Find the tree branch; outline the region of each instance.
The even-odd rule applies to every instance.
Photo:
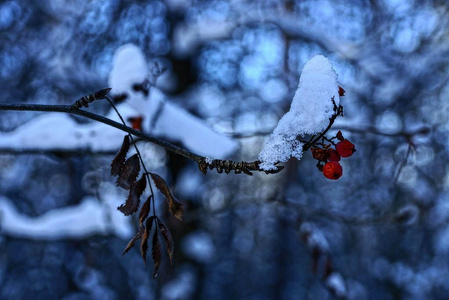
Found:
[[[389,137],[403,137],[409,141],[415,136],[418,135],[423,135],[428,134],[431,130],[432,129],[426,126],[423,126],[412,131],[403,130],[396,133],[389,133],[383,132],[372,126],[366,126],[361,128],[357,128],[346,126],[335,126],[334,129],[337,129],[347,131],[354,133],[363,134],[367,133]]]
[[[366,125],[357,125],[361,127],[352,127],[344,125],[334,125],[333,128],[335,130],[339,130],[346,131],[358,134],[366,134],[366,133],[394,138],[397,137],[403,137],[408,140],[412,138],[417,135],[423,135],[427,134],[432,130],[428,126],[424,126],[420,127],[415,130],[411,131],[404,130],[396,133],[388,133],[381,131],[376,128],[372,126]],[[252,132],[242,133],[228,133],[228,136],[238,139],[246,138],[250,138],[269,135],[273,132],[273,129],[269,130],[265,130]]]
[[[269,173],[276,173],[282,170],[284,168],[279,166],[277,170],[267,172],[259,168],[259,161],[249,162],[239,162],[228,160],[212,159],[192,153],[185,149],[142,132],[121,124],[105,117],[79,109],[74,105],[48,105],[26,104],[0,104],[0,110],[9,111],[30,111],[53,112],[59,112],[77,115],[96,121],[103,123],[138,137],[144,140],[165,148],[165,149],[174,153],[185,157],[197,163],[201,171],[205,174],[207,173],[207,169],[216,169],[218,173],[222,173],[223,169],[227,174],[233,169],[237,175],[242,172],[248,175],[252,175],[252,171],[257,171]]]
[[[175,145],[126,126],[122,118],[110,99],[106,96],[111,88],[107,88],[81,98],[72,105],[47,105],[25,104],[0,104],[0,110],[17,111],[33,111],[60,112],[73,114],[77,115],[100,122],[141,138],[141,139],[160,146],[174,153],[185,157],[197,163],[200,170],[205,175],[208,169],[212,170],[215,169],[219,173],[229,173],[233,171],[237,174],[243,173],[251,176],[253,171],[264,172],[267,174],[272,174],[277,173],[283,170],[284,166],[276,166],[276,170],[264,170],[259,167],[261,161],[253,161],[253,162],[212,159],[195,154]],[[122,120],[123,125],[107,118],[79,109],[82,107],[88,107],[90,103],[96,100],[106,99],[109,101]],[[307,151],[312,146],[328,132],[332,126],[336,118],[343,114],[343,106],[337,106],[332,98],[334,106],[334,113],[330,119],[327,128],[318,135],[318,137],[313,136],[309,142],[304,142],[303,151]]]
[[[49,149],[24,149],[4,148],[0,148],[0,155],[45,155],[68,156],[81,156],[88,155],[97,156],[110,155],[114,155],[118,152],[115,150],[93,150],[90,148],[65,149],[59,149],[55,148]]]
[[[141,138],[141,139],[160,146],[176,154],[181,155],[196,162],[200,162],[204,157],[190,152],[182,148],[170,143],[149,135],[142,132],[121,124],[105,117],[89,112],[77,108],[70,105],[47,105],[25,104],[0,104],[0,110],[11,111],[30,111],[53,112],[59,112],[68,113],[81,116],[93,120],[100,122]]]

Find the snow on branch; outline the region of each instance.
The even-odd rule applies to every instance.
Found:
[[[214,130],[207,123],[171,101],[169,97],[156,87],[153,77],[162,72],[161,66],[149,68],[146,58],[142,51],[138,46],[131,44],[126,44],[116,49],[109,78],[109,84],[112,89],[111,94],[114,99],[126,100],[121,105],[127,105],[135,112],[127,117],[140,118],[142,131],[172,141],[180,142],[190,150],[202,155],[223,157],[230,156],[238,149],[238,143],[231,138]]]
[[[321,55],[316,55],[306,63],[302,71],[298,88],[294,96],[290,109],[281,119],[259,154],[260,168],[264,170],[274,170],[277,163],[286,161],[292,157],[301,158],[303,151],[303,143],[297,139],[306,135],[311,135],[320,133],[328,126],[329,120],[334,113],[334,107],[339,105],[339,90],[337,82],[337,75],[332,66],[331,62],[325,57]]]

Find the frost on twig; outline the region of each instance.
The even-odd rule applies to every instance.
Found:
[[[302,156],[303,143],[299,141],[299,137],[321,133],[328,126],[329,120],[334,113],[334,107],[339,105],[339,97],[337,79],[337,75],[332,66],[331,62],[325,57],[321,55],[316,55],[306,63],[302,71],[298,88],[294,96],[290,109],[281,119],[259,154],[260,168],[264,170],[271,170],[276,169],[276,164],[280,162],[284,162],[293,157],[300,159]]]

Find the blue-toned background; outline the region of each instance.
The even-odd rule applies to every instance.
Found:
[[[47,118],[41,113],[0,111],[0,200],[0,299],[337,299],[447,299],[449,295],[449,141],[449,5],[445,0],[299,1],[0,1],[0,103],[72,104],[78,98],[107,86],[115,50],[131,42],[143,51],[150,68],[155,62],[167,69],[157,80],[156,87],[167,99],[223,135],[233,136],[241,146],[232,159],[255,161],[266,137],[289,107],[305,62],[318,53],[329,57],[347,94],[342,99],[345,115],[333,125],[355,144],[358,152],[343,161],[343,177],[336,182],[323,178],[309,152],[299,161],[292,159],[280,175],[228,175],[211,172],[205,177],[193,163],[154,146],[141,144],[150,168],[166,179],[177,198],[186,204],[185,220],[181,223],[167,215],[161,195],[159,213],[171,229],[175,243],[174,265],[164,258],[158,279],[152,280],[153,266],[149,257],[145,267],[137,247],[122,258],[121,253],[138,226],[137,218],[123,218],[115,207],[127,198],[109,175],[109,164],[119,147],[70,151],[51,147],[42,148],[31,124],[36,117]],[[30,134],[19,143],[28,147],[24,149],[3,144],[21,128]],[[107,103],[93,103],[88,110],[103,115],[110,113]],[[57,123],[47,122],[51,133],[63,130]],[[76,124],[85,125],[86,119],[76,118]],[[174,117],[173,127],[183,127]]]

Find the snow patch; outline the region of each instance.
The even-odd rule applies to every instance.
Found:
[[[124,216],[117,213],[116,208],[119,201],[117,197],[107,203],[102,203],[91,197],[86,197],[78,205],[66,207],[58,209],[54,209],[36,217],[32,217],[19,213],[10,200],[4,197],[0,197],[0,233],[22,238],[37,240],[81,239],[98,234],[105,235],[114,234],[122,238],[129,238],[133,230],[129,220]],[[111,220],[108,219],[112,216]]]
[[[342,298],[346,296],[346,288],[345,283],[343,278],[340,273],[332,272],[328,277],[326,281],[326,285],[335,293],[337,297]]]
[[[300,230],[301,235],[307,235],[308,237],[306,244],[309,248],[310,249],[318,249],[322,252],[329,252],[330,247],[326,239],[316,227],[315,225],[311,223],[306,222],[301,225]]]

